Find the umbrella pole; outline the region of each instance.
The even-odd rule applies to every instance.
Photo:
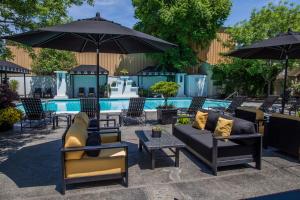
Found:
[[[283,94],[282,101],[282,108],[281,113],[284,114],[285,105],[286,101],[285,103],[286,99],[286,92],[287,82],[287,78],[288,62],[288,55],[286,55],[285,69],[284,80]]]
[[[100,127],[100,110],[99,95],[99,50],[100,44],[101,43],[97,42],[97,62],[96,77],[96,91],[97,95],[96,93],[97,101],[97,110],[96,108],[97,114],[97,127],[99,131]]]

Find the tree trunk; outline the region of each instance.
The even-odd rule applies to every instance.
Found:
[[[271,87],[272,81],[267,81],[267,90],[268,88],[267,94],[268,96],[271,95]]]

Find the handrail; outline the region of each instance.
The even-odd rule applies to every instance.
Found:
[[[238,92],[236,91],[230,94],[230,95],[225,98],[225,100],[227,100],[234,96],[235,94],[238,95]]]

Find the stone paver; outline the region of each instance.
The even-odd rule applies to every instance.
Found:
[[[253,168],[254,164],[222,168],[217,177],[213,176],[208,167],[185,149],[180,155],[180,168],[173,167],[174,163],[170,158],[159,159],[154,170],[150,170],[150,158],[147,153],[138,151],[138,140],[134,131],[141,129],[148,130],[152,129],[150,125],[142,126],[134,126],[122,127],[122,139],[128,143],[129,147],[129,188],[124,188],[120,181],[110,181],[70,185],[64,197],[59,193],[60,187],[60,153],[61,137],[66,127],[62,124],[58,129],[52,130],[50,126],[45,129],[30,131],[20,134],[18,129],[10,133],[5,133],[0,135],[0,199],[78,199],[82,200],[87,199],[137,199],[137,200],[148,199],[239,199],[278,193],[300,189],[300,163],[295,159],[279,153],[271,149],[265,150],[262,164],[263,168],[260,171]],[[164,129],[171,132],[171,125],[165,125]],[[150,119],[156,117],[152,115]]]

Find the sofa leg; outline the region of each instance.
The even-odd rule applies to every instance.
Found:
[[[123,179],[123,185],[126,187],[128,187],[128,173],[126,173],[125,177]]]
[[[256,162],[256,169],[261,170],[262,166],[261,168],[261,159],[259,157]]]
[[[213,175],[216,176],[217,176],[218,172],[217,171],[217,166],[213,166],[212,171],[213,171]]]
[[[66,186],[65,182],[62,182],[61,194],[64,195],[66,190]]]

